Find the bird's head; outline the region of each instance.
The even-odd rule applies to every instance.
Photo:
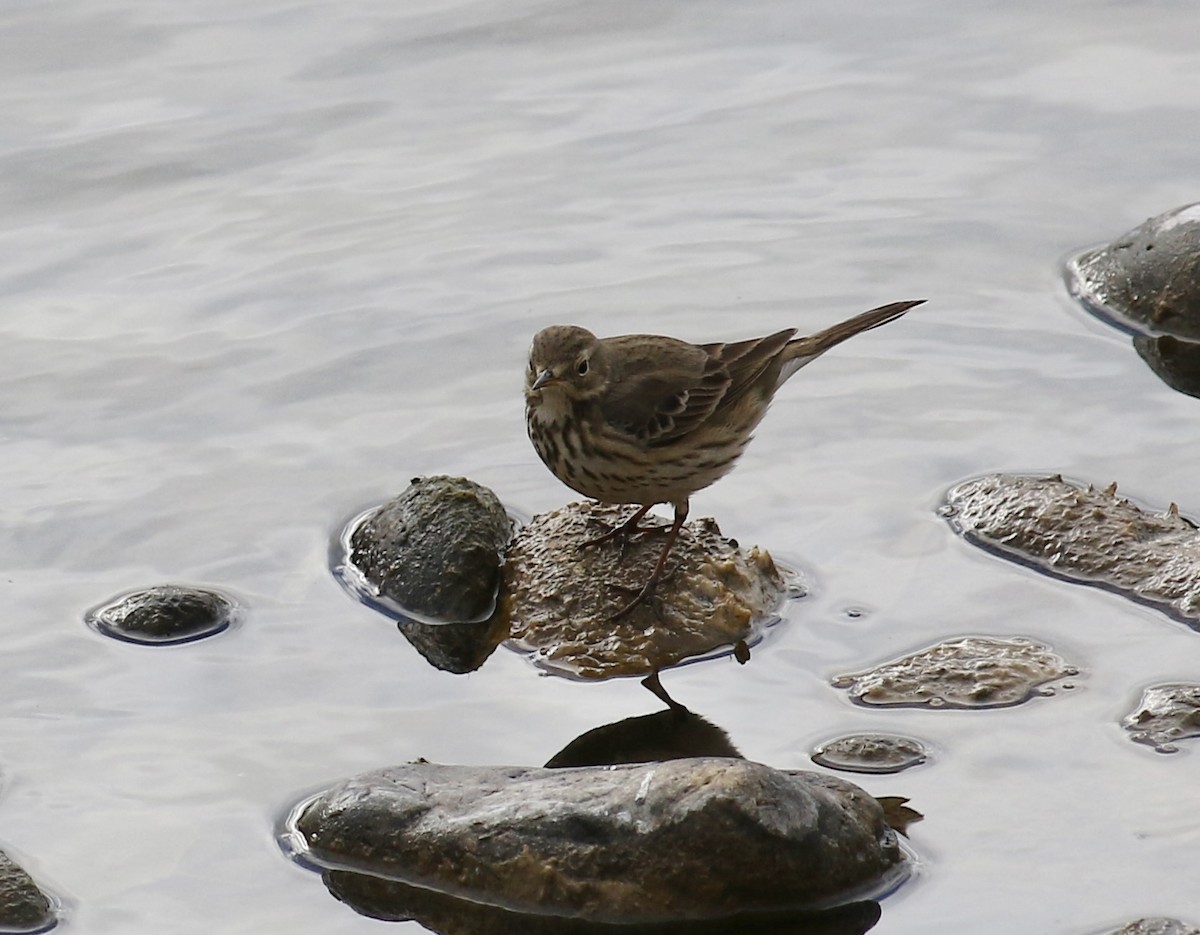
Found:
[[[575,326],[551,326],[537,333],[532,342],[525,379],[525,395],[528,400],[536,400],[544,394],[561,394],[561,399],[578,400],[590,398],[602,392],[607,380],[608,364],[603,343],[588,330]]]

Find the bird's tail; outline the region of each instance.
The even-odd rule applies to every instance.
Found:
[[[783,364],[779,379],[780,384],[802,367],[835,346],[856,334],[882,326],[904,315],[910,309],[921,304],[926,300],[912,300],[892,303],[864,312],[816,333],[789,341],[782,354]]]

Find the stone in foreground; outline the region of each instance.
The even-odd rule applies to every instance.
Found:
[[[444,766],[420,762],[355,776],[317,797],[302,809],[294,825],[309,859],[328,869],[368,874],[512,910],[624,923],[721,917],[748,911],[806,907],[864,897],[896,885],[907,870],[903,853],[878,801],[848,782],[816,773],[782,771],[739,759],[695,758],[649,764],[563,769]]]
[[[967,481],[949,491],[945,513],[953,527],[969,540],[995,553],[1074,581],[1104,587],[1182,618],[1194,628],[1200,623],[1200,531],[1172,505],[1162,514],[1149,513],[1117,495],[1115,484],[1103,489],[1075,484],[1057,475],[1047,477],[1004,474],[994,474]]]
[[[662,549],[661,535],[638,536],[624,549],[613,541],[582,549],[581,544],[627,519],[628,508],[578,502],[537,517],[515,536],[506,555],[499,613],[508,623],[514,647],[529,653],[538,666],[569,676],[592,678],[648,674],[681,661],[756,638],[759,629],[770,623],[786,592],[785,581],[768,554],[753,548],[748,553],[724,537],[714,521],[705,518],[686,524],[672,552],[673,569],[659,585],[654,602],[645,602],[617,620],[613,617],[643,585]]]
[[[1103,247],[1082,253],[1069,262],[1067,273],[1070,290],[1094,311],[1127,327],[1156,334],[1167,334],[1187,340],[1200,341],[1200,207],[1200,203],[1177,208],[1152,218]]]
[[[160,645],[187,642],[214,635],[228,628],[236,617],[237,605],[231,598],[211,590],[179,585],[161,585],[126,593],[89,612],[86,618],[89,624],[103,634],[128,642]]]
[[[1160,754],[1177,752],[1176,742],[1183,739],[1200,736],[1200,684],[1174,683],[1150,687],[1145,690],[1137,709],[1124,719],[1123,724],[1134,741],[1153,746]]]
[[[22,868],[10,859],[4,852],[0,850],[0,932],[24,933],[44,931],[54,926],[57,920],[51,901]]]
[[[349,561],[381,597],[395,604],[399,611],[435,623],[484,621],[491,615],[500,578],[501,557],[513,527],[502,504],[491,490],[465,478],[433,476],[414,478],[407,490],[363,518],[349,536]]]
[[[1029,639],[1005,639],[989,637],[966,637],[946,642],[861,672],[838,676],[832,681],[835,687],[847,689],[855,702],[870,706],[927,706],[935,708],[989,708],[1015,705],[1027,700],[1044,684],[1079,672],[1047,647]]]

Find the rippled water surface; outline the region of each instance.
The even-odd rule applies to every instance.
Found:
[[[539,764],[584,730],[657,708],[634,680],[587,685],[539,675],[518,655],[502,651],[470,677],[428,667],[384,617],[348,598],[328,572],[327,549],[343,521],[425,473],[464,474],[493,487],[512,510],[531,515],[569,498],[524,438],[519,385],[530,334],[550,322],[578,322],[604,334],[647,329],[705,341],[823,325],[884,301],[925,297],[928,305],[835,351],[789,383],[737,471],[693,500],[693,512],[811,572],[811,593],[741,668],[728,657],[664,674],[673,696],[725,729],[748,758],[802,768],[814,746],[844,731],[902,732],[925,742],[930,762],[895,776],[858,777],[876,795],[906,795],[927,818],[911,830],[919,876],[884,902],[878,933],[1089,933],[1150,913],[1200,922],[1196,747],[1167,757],[1130,742],[1118,724],[1148,683],[1196,680],[1200,635],[1147,608],[1005,563],[958,540],[935,511],[948,486],[989,470],[1054,470],[1200,517],[1196,400],[1172,393],[1136,357],[1126,337],[1077,311],[1059,281],[1062,257],[1197,197],[1196,126],[1200,124],[1200,15],[1191,2],[923,3],[424,2],[104,4],[11,2],[0,11],[0,439],[0,589],[0,845],[63,900],[70,930],[83,933],[354,933],[386,930],[339,904],[276,847],[274,824],[300,796],[351,773],[420,757],[445,763]],[[993,711],[869,710],[852,706],[831,676],[971,632],[1046,641],[1082,670],[1074,690]],[[165,581],[218,586],[246,605],[243,623],[212,639],[174,648],[120,644],[85,627],[83,613],[118,592]]]

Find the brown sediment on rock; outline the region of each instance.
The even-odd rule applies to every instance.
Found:
[[[645,582],[662,548],[661,536],[638,536],[623,547],[614,541],[583,549],[580,544],[625,520],[629,510],[595,503],[575,503],[537,517],[514,537],[506,553],[498,613],[507,621],[514,648],[529,653],[536,664],[551,671],[580,678],[645,675],[689,658],[704,655],[755,638],[781,604],[788,586],[767,552],[743,549],[722,535],[713,519],[701,519],[686,524],[671,554],[672,568],[658,587],[655,597],[615,620],[613,616]]]
[[[811,758],[815,763],[829,768],[852,772],[881,774],[898,772],[925,762],[926,753],[923,745],[915,739],[882,733],[862,733],[842,736],[823,743],[813,753]]]
[[[1047,647],[1032,640],[972,636],[941,643],[927,649],[857,672],[835,677],[831,683],[836,687],[846,689],[854,701],[869,706],[927,706],[933,708],[987,708],[1016,705],[1033,696],[1046,683],[1079,673]]]
[[[1200,683],[1169,683],[1150,687],[1145,690],[1137,708],[1123,719],[1123,725],[1130,733],[1132,741],[1153,746],[1159,753],[1172,753],[1178,750],[1177,741],[1200,736]]]
[[[303,856],[329,870],[348,870],[510,909],[620,923],[720,917],[740,912],[810,906],[890,888],[905,874],[906,859],[880,803],[853,784],[820,773],[779,770],[736,758],[687,758],[658,763],[563,769],[445,766],[421,762],[354,776],[304,805],[293,826],[305,845]]]
[[[1060,475],[1040,476],[993,474],[963,482],[949,491],[944,514],[954,528],[970,541],[996,553],[1069,580],[1100,586],[1169,612],[1195,627],[1200,625],[1200,535],[1195,524],[1181,515],[1174,503],[1161,513],[1152,513],[1117,495],[1115,483],[1101,489],[1064,480]]]

